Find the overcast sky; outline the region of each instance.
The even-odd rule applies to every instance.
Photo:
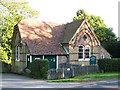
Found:
[[[83,9],[90,14],[96,15],[102,17],[102,18],[105,22],[105,24],[109,27],[111,27],[115,30],[113,30],[116,34],[117,36],[118,34],[118,1],[120,0],[26,0],[29,1],[30,6],[35,9],[39,11],[40,13],[40,19],[44,21],[56,22],[60,23],[64,23],[71,22],[74,16],[76,16],[76,11],[79,9]]]

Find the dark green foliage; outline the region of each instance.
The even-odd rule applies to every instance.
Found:
[[[0,63],[2,67],[2,73],[10,73],[11,71],[11,64],[8,64],[4,62],[0,62]]]
[[[110,53],[112,58],[120,58],[120,41],[116,41],[118,40],[114,41],[109,41],[106,47],[106,50]]]
[[[120,72],[120,58],[116,59],[112,58],[113,59],[99,59],[98,62],[99,68],[101,72]]]
[[[78,10],[76,13],[76,15],[73,19],[73,21],[80,20],[84,18],[86,18],[90,25],[95,29],[101,27],[106,27],[107,28],[106,24],[105,24],[103,19],[99,16],[97,16],[89,14],[83,10]]]
[[[30,76],[34,78],[41,79],[47,79],[48,71],[48,60],[34,60],[30,65],[30,72],[31,70]]]
[[[27,2],[25,1],[27,0],[22,1],[24,0],[0,0],[0,8],[1,6],[0,11],[0,43],[1,43],[0,47],[2,55],[0,56],[0,60],[1,58],[3,62],[10,64],[12,59],[12,42],[11,44],[12,38],[14,27],[21,19],[28,18],[35,16],[39,15],[37,14],[39,13],[35,10],[31,9],[31,8]]]
[[[112,32],[112,29],[103,27],[98,27],[100,28],[96,28],[94,32],[96,33],[96,35],[104,47],[106,45],[103,45],[111,41],[114,41],[116,38],[115,34]]]

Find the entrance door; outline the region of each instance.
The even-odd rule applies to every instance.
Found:
[[[50,55],[52,56],[44,56],[46,60],[47,59],[49,62],[49,68],[52,69],[56,69],[56,56],[54,55]]]
[[[31,66],[30,65],[30,55],[27,55],[27,67]]]

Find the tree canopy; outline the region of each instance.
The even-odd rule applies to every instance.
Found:
[[[87,20],[94,29],[99,27],[103,27],[106,28],[107,26],[104,22],[104,21],[100,16],[90,15],[86,12],[83,10],[78,10],[76,13],[76,15],[73,19],[73,21],[78,20],[82,20],[80,19],[86,18]]]
[[[11,52],[12,54],[11,45],[11,40],[14,28],[15,25],[22,19],[26,18],[37,17],[39,13],[35,10],[33,10],[25,0],[0,0],[0,8],[1,6],[0,13],[0,37],[1,47],[0,45],[1,53],[1,57],[2,61],[7,62],[5,63],[10,63],[11,61]]]

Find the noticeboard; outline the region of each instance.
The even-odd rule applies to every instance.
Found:
[[[90,65],[95,64],[96,64],[96,56],[92,55],[90,58]]]

